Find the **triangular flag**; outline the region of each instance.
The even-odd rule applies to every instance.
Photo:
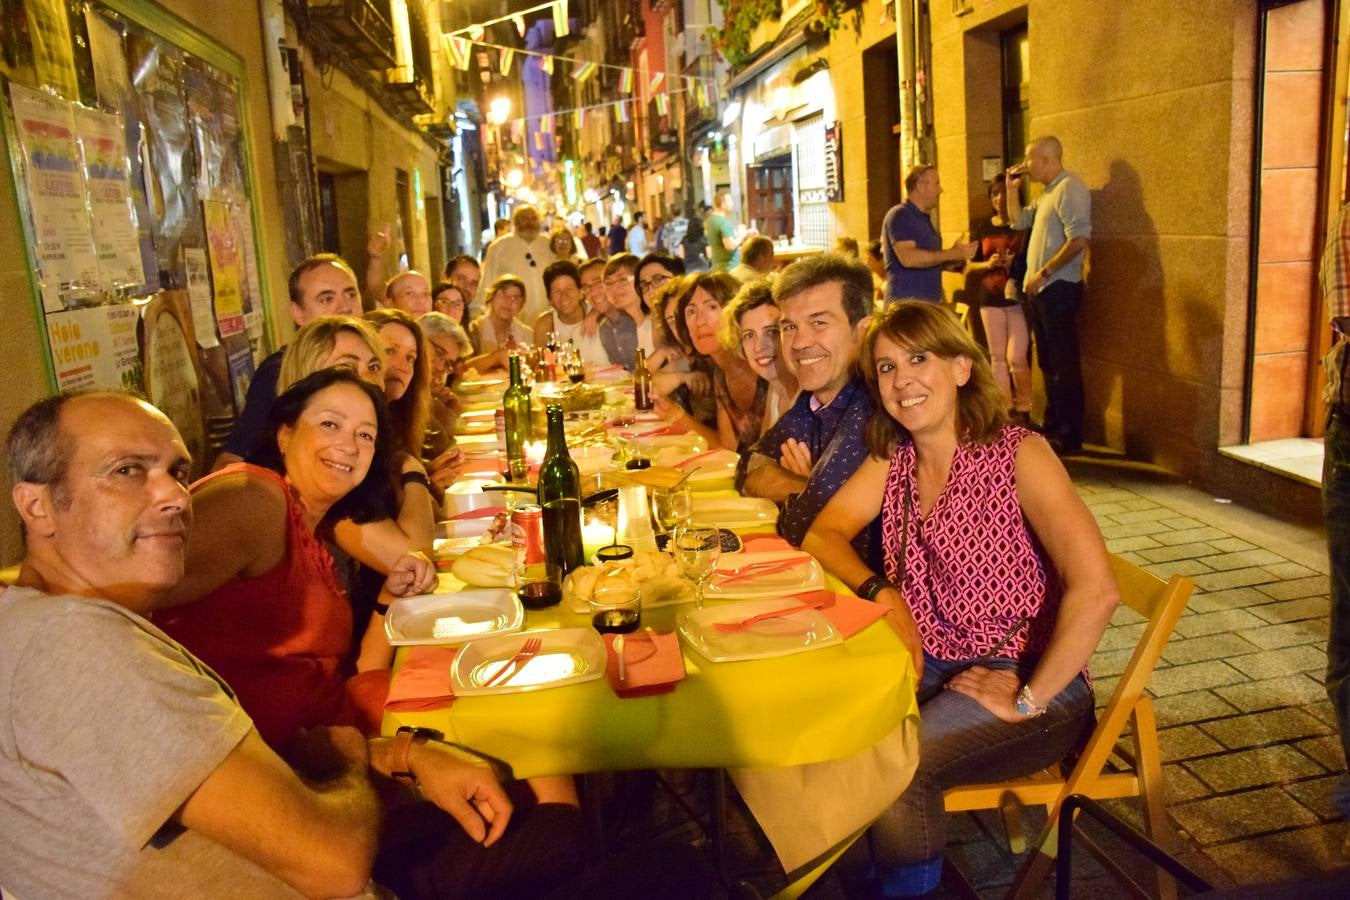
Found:
[[[633,69],[629,68],[624,68],[621,72],[619,90],[625,93],[632,93],[634,80],[633,75]]]
[[[576,108],[574,111],[574,124],[578,129],[584,125],[586,109],[584,108]]]
[[[485,33],[484,28],[480,25],[474,25],[469,28],[470,39],[476,42],[481,40]]]
[[[649,85],[649,92],[655,93],[660,85],[662,84],[665,78],[665,72],[656,72],[651,78]]]
[[[524,38],[526,31],[526,24],[523,15],[515,15],[510,18],[515,25],[520,36]]]
[[[509,76],[514,55],[514,50],[510,48],[501,48],[499,51],[499,70],[501,75],[505,76]]]
[[[571,73],[572,79],[578,82],[583,82],[591,76],[597,69],[596,63],[587,61],[581,61],[573,69]]]
[[[465,38],[455,37],[450,40],[456,49],[455,53],[457,68],[462,71],[467,71],[472,61],[472,45]]]
[[[557,0],[553,7],[552,11],[555,37],[560,37],[567,36],[570,32],[570,26],[568,17],[567,0]]]
[[[552,134],[554,130],[554,117],[552,113],[543,115],[541,122],[541,128],[544,132]]]
[[[614,105],[615,117],[616,121],[620,123],[627,123],[629,119],[627,108],[627,101],[620,101]]]
[[[544,72],[545,73],[551,76],[554,72],[554,57],[550,56],[543,56],[541,60],[541,67]]]
[[[663,92],[655,95],[655,102],[658,114],[664,116],[668,114],[668,95]]]

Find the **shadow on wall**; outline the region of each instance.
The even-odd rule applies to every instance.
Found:
[[[1198,280],[1211,267],[1195,265],[1196,277],[1178,274],[1178,282],[1169,288],[1164,277],[1159,236],[1147,208],[1140,176],[1128,162],[1112,160],[1107,183],[1092,192],[1093,234],[1085,300],[1080,322],[1087,404],[1085,427],[1087,435],[1134,458],[1162,462],[1182,448],[1194,452],[1213,440],[1213,420],[1217,413],[1217,387],[1209,401],[1191,372],[1172,372],[1170,360],[1183,358],[1192,372],[1218,372],[1222,340],[1221,326],[1212,303],[1206,300],[1217,287]]]

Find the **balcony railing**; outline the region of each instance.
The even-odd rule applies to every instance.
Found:
[[[390,20],[389,0],[309,0],[308,9],[312,23],[324,32],[330,41],[341,48],[348,58],[368,69],[383,70],[395,64],[394,34]]]

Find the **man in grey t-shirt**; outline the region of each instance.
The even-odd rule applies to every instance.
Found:
[[[90,394],[44,400],[19,417],[8,440],[12,495],[24,525],[26,552],[17,585],[0,597],[0,883],[23,900],[58,896],[195,897],[350,896],[365,889],[376,847],[380,805],[366,774],[369,761],[365,740],[354,729],[328,729],[312,735],[298,765],[322,763],[330,776],[320,791],[310,787],[262,741],[249,719],[210,671],[143,618],[183,576],[190,509],[187,453],[172,423],[151,406],[121,394]]]

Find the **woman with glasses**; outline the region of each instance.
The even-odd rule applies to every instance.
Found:
[[[459,286],[450,282],[438,282],[432,290],[433,311],[444,314],[457,323],[466,330],[470,322],[468,299]]]
[[[647,305],[642,300],[636,286],[636,275],[639,259],[632,254],[620,252],[610,257],[604,268],[604,283],[611,310],[600,324],[599,335],[609,361],[631,371],[635,364],[636,352],[640,347],[650,356],[654,350],[651,322]]]
[[[487,291],[486,310],[469,325],[469,334],[477,353],[466,362],[466,367],[482,372],[507,368],[509,352],[519,346],[530,342],[533,335],[529,328],[517,318],[525,299],[525,282],[513,275],[504,275],[492,282]]]

